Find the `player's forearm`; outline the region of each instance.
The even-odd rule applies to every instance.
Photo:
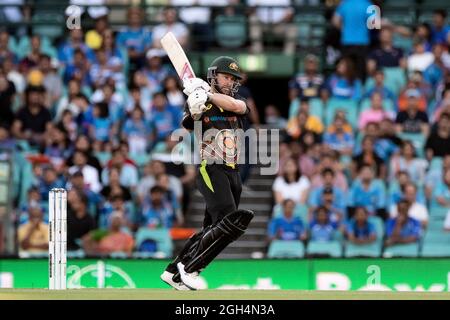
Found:
[[[232,97],[223,94],[217,93],[213,93],[209,94],[209,101],[225,110],[240,114],[244,114],[247,108],[245,102],[235,99]]]

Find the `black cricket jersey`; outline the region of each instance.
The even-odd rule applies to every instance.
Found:
[[[247,116],[249,112],[248,106],[244,114],[238,114],[224,109],[217,105],[207,102],[206,108],[199,121],[201,121],[201,130],[197,127],[194,128],[194,121],[191,116],[186,103],[185,112],[183,119],[183,127],[189,130],[195,130],[195,135],[199,143],[200,154],[200,158],[208,163],[216,162],[231,164],[236,164],[239,157],[241,142],[241,138],[238,129],[244,130],[244,125],[243,121]],[[234,98],[245,102],[245,99],[241,97]]]

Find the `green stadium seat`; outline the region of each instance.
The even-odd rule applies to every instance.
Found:
[[[58,13],[52,12],[37,12],[32,17],[32,23],[37,23],[33,27],[33,33],[36,34],[49,37],[50,39],[54,39],[63,35],[64,31],[65,22],[64,15]]]
[[[432,204],[430,207],[429,213],[430,219],[437,220],[444,220],[447,215],[447,214],[450,210],[449,208],[440,206],[436,204]]]
[[[401,90],[401,89],[405,87],[407,81],[405,72],[402,68],[396,67],[392,67],[390,68],[385,68],[383,69],[385,76],[385,86],[392,91],[397,95],[398,95]]]
[[[345,247],[345,257],[380,257],[382,248],[382,240],[377,240],[370,244],[362,244],[360,245],[354,244],[350,242],[346,242]]]
[[[450,257],[450,233],[443,230],[443,223],[441,223],[439,229],[434,229],[433,223],[428,229],[424,238],[422,250],[421,255],[423,257]]]
[[[325,242],[317,241],[309,241],[308,245],[307,246],[307,254],[310,255],[316,256],[317,255],[321,256],[342,257],[343,249],[342,251],[342,246],[341,242],[336,240],[332,240],[332,241]]]
[[[325,114],[325,124],[327,127],[333,122],[336,111],[341,110],[345,111],[347,116],[347,120],[352,127],[355,128],[357,127],[358,109],[358,103],[351,99],[345,99],[331,98],[328,102],[326,107]]]
[[[223,47],[230,48],[237,48],[242,46],[246,43],[247,39],[247,24],[246,17],[241,15],[235,16],[227,16],[221,15],[215,18],[215,33],[218,44]]]
[[[427,228],[427,232],[436,232],[444,230],[444,219],[430,219],[428,222]]]
[[[143,242],[150,239],[157,243],[157,251],[160,252],[167,258],[172,256],[173,248],[173,243],[168,229],[151,229],[143,227],[137,231],[135,235],[135,239],[136,243],[135,248],[138,249]]]
[[[281,240],[275,240],[271,242],[269,247],[268,254],[267,253],[268,258],[304,258],[304,246],[302,242],[298,240],[289,241]]]
[[[324,111],[325,107],[321,99],[317,98],[314,98],[309,101],[310,107],[310,114],[319,117],[323,122],[324,118]]]
[[[402,244],[390,246],[386,248],[385,249],[383,253],[383,257],[387,258],[396,257],[418,257],[419,253],[419,242],[415,242],[417,243],[406,244]]]

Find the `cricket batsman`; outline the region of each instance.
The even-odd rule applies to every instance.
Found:
[[[213,61],[207,72],[207,82],[199,78],[192,78],[183,81],[184,88],[183,92],[188,96],[182,124],[184,128],[194,131],[199,144],[201,163],[196,180],[197,186],[206,201],[206,207],[203,228],[189,239],[180,253],[166,268],[161,276],[162,280],[177,290],[197,290],[202,288],[202,282],[198,274],[222,251],[232,242],[238,239],[245,231],[254,215],[252,211],[238,209],[241,194],[242,186],[237,165],[240,151],[241,140],[235,131],[243,128],[242,120],[249,112],[246,102],[235,96],[242,78],[237,62],[231,57],[221,56]],[[197,125],[194,130],[195,120]],[[200,123],[202,129],[198,129]]]

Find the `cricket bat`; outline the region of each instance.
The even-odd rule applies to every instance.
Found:
[[[163,36],[160,41],[163,48],[166,52],[177,73],[181,80],[195,77],[195,75],[191,65],[183,49],[175,37],[172,32],[169,32]]]

